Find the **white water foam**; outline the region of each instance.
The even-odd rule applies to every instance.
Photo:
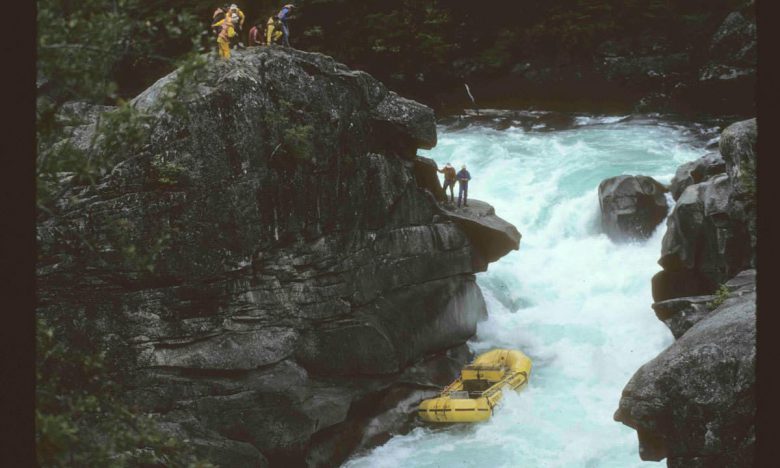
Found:
[[[477,353],[497,347],[518,348],[530,356],[534,364],[528,389],[519,394],[507,394],[500,410],[486,423],[441,428],[420,427],[348,462],[347,467],[551,467],[620,468],[660,465],[639,460],[636,432],[612,420],[623,388],[635,371],[673,342],[670,331],[652,313],[650,279],[660,268],[656,263],[665,226],[663,222],[648,241],[615,245],[599,230],[597,186],[605,178],[622,174],[643,174],[668,184],[678,165],[706,154],[704,142],[692,143],[687,129],[657,121],[633,122],[622,117],[594,118],[586,122],[599,124],[552,132],[525,132],[518,127],[501,131],[475,126],[452,132],[440,127],[438,146],[426,154],[440,164],[467,165],[473,177],[469,195],[493,204],[498,215],[515,225],[523,235],[520,248],[490,266],[489,271],[477,276],[488,306],[489,316],[469,345]]]

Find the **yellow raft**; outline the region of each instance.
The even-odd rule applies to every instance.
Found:
[[[437,398],[424,400],[419,404],[418,415],[423,421],[436,423],[471,422],[485,421],[491,417],[494,409],[503,396],[503,390],[507,387],[517,391],[526,386],[531,370],[531,360],[521,352],[516,350],[496,349],[478,356],[475,361],[461,370],[461,376],[445,388]]]

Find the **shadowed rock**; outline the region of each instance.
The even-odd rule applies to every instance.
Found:
[[[599,200],[601,211],[601,224],[604,231],[613,241],[622,241],[648,238],[660,222],[666,217],[668,206],[665,196],[666,190],[663,185],[648,176],[632,176],[624,175],[606,179],[599,184]]]
[[[682,193],[688,186],[702,182],[715,175],[724,173],[726,169],[725,162],[719,152],[709,153],[694,161],[689,162],[682,165],[678,168],[670,184],[670,191],[674,200],[678,200]]]
[[[756,181],[754,169],[756,165],[755,143],[757,137],[755,119],[732,124],[723,131],[720,144],[727,173],[714,176],[702,182],[688,186],[682,193],[667,220],[667,230],[664,236],[659,264],[665,269],[653,278],[653,299],[657,301],[683,296],[704,295],[714,292],[718,285],[726,281],[742,270],[755,267],[756,237],[754,190]]]
[[[667,457],[669,467],[710,466],[726,466],[745,467],[752,466],[755,447],[755,359],[756,315],[755,272],[745,272],[729,283],[733,290],[719,307],[708,312],[703,308],[697,311],[700,316],[677,340],[672,346],[637,371],[625,388],[614,418],[638,431],[641,459],[657,461]],[[700,298],[687,298],[691,304],[703,305]],[[668,309],[669,300],[661,307]]]
[[[683,297],[657,302],[652,305],[657,317],[667,325],[677,339],[699,321],[708,316],[717,303],[723,299],[715,295],[704,295],[706,296]],[[731,293],[736,291],[742,294],[755,289],[756,270],[745,270],[724,284]]]

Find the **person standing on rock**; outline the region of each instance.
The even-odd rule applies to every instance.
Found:
[[[242,10],[238,8],[237,4],[231,4],[228,10],[227,14],[231,19],[236,32],[235,37],[231,40],[233,48],[243,48],[243,45],[240,41],[240,35],[242,31],[245,19],[245,15]]]
[[[289,38],[289,32],[288,19],[292,9],[295,8],[294,4],[286,4],[280,11],[276,16],[281,24],[282,34],[283,32],[283,38],[282,42],[284,46],[290,47]]]
[[[216,25],[218,22],[224,19],[229,9],[228,3],[216,8],[216,9],[213,13],[212,19],[212,23],[211,27],[214,33],[214,34],[218,36],[221,30],[221,27]]]
[[[463,202],[463,206],[468,206],[467,201],[468,184],[471,179],[470,173],[468,172],[465,163],[457,174],[457,179],[459,183],[459,194],[457,206],[460,207],[461,205],[461,201]]]
[[[223,19],[213,24],[212,27],[219,27],[219,33],[217,38],[217,42],[219,50],[219,56],[224,59],[230,59],[230,41],[236,34],[235,29],[229,15],[226,15]]]
[[[446,197],[447,188],[449,187],[450,191],[450,203],[454,202],[454,188],[456,180],[456,173],[454,167],[448,162],[445,166],[443,170],[437,169],[438,172],[444,174],[444,192]]]

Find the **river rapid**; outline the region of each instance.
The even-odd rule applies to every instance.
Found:
[[[471,173],[470,196],[493,204],[498,215],[515,225],[522,234],[520,249],[505,256],[477,277],[490,313],[468,345],[476,354],[497,347],[520,349],[534,361],[529,386],[519,394],[509,393],[491,420],[480,424],[444,427],[419,426],[367,453],[357,454],[345,463],[346,468],[410,467],[550,467],[625,468],[664,465],[639,460],[636,432],[612,420],[623,388],[635,371],[673,342],[672,335],[651,311],[651,277],[657,272],[665,221],[647,241],[615,245],[600,231],[597,187],[603,179],[621,174],[646,175],[668,184],[678,166],[715,149],[722,126],[715,122],[696,123],[655,115],[604,116],[537,112],[482,111],[481,115],[443,120],[438,129],[439,140],[435,149],[419,153],[436,161],[440,168],[449,161],[458,169],[465,163]]]

